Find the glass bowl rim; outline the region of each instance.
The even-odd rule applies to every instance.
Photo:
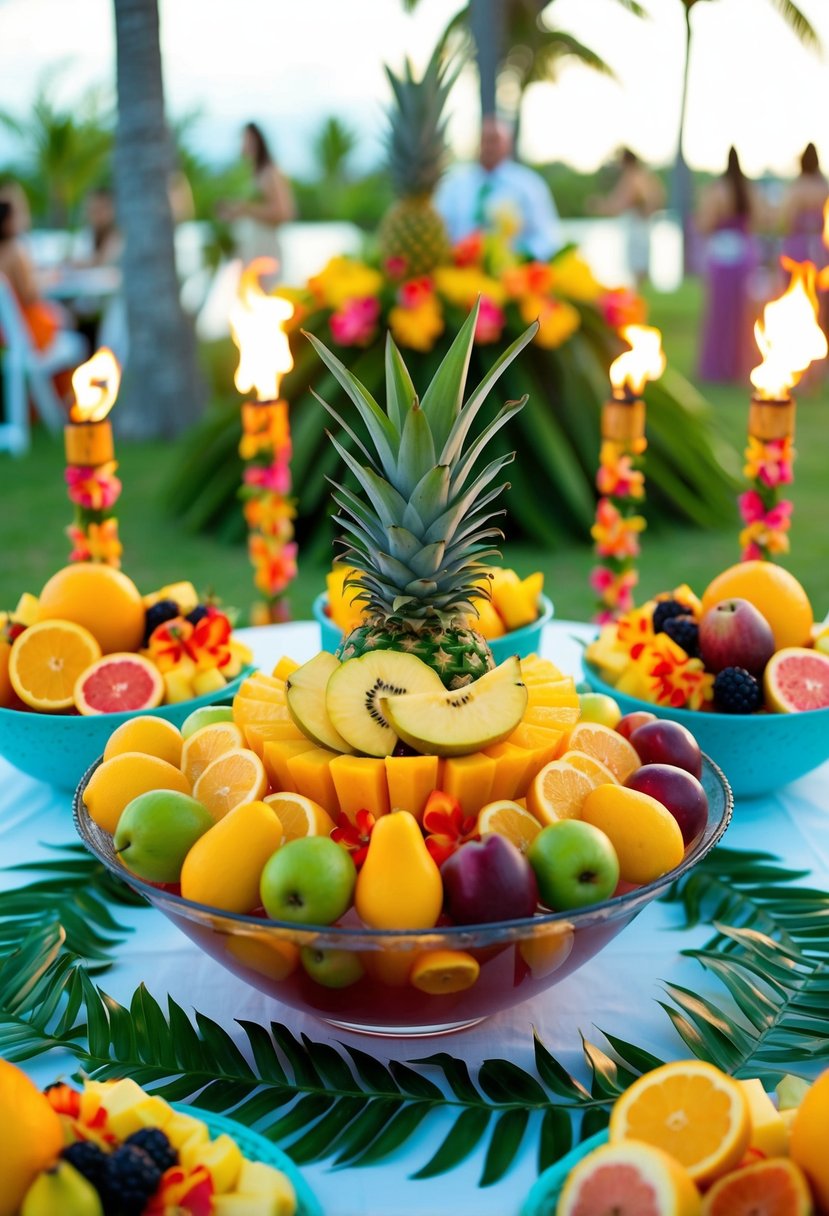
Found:
[[[198,922],[203,917],[221,918],[249,931],[275,930],[274,937],[294,937],[305,933],[317,943],[368,949],[381,947],[383,943],[424,943],[445,946],[450,943],[471,947],[523,940],[528,936],[542,936],[538,928],[563,925],[572,931],[615,919],[617,914],[635,913],[688,871],[718,844],[731,822],[735,805],[732,790],[722,770],[704,753],[703,763],[721,790],[723,798],[723,812],[710,831],[703,830],[678,865],[656,880],[606,900],[580,908],[506,921],[495,921],[472,925],[447,925],[416,929],[386,929],[291,922],[232,912],[186,899],[138,877],[100,851],[91,838],[87,825],[94,824],[83,802],[83,793],[89,780],[102,761],[101,756],[87,769],[73,795],[72,811],[75,828],[88,850],[114,875],[155,905],[169,906],[170,912]]]

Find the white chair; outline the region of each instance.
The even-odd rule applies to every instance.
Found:
[[[0,273],[0,330],[4,346],[2,353],[3,415],[0,425],[0,451],[6,450],[18,456],[28,451],[30,444],[29,400],[50,432],[59,433],[66,420],[65,411],[54,389],[51,378],[55,373],[76,367],[86,358],[88,353],[86,341],[81,334],[60,330],[49,346],[41,352],[36,349],[12,288],[5,276]]]

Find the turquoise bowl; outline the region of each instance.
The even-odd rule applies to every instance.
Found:
[[[602,681],[590,665],[584,662],[585,679],[593,690],[610,695],[617,701],[623,714],[642,710],[679,722],[694,734],[703,752],[710,756],[725,773],[736,798],[752,798],[767,795],[818,767],[829,758],[829,708],[797,713],[726,714],[706,711],[702,712],[656,705],[624,694]]]
[[[521,1207],[518,1216],[555,1216],[556,1207],[567,1178],[572,1169],[588,1154],[608,1140],[608,1132],[605,1130],[580,1144],[569,1153],[539,1175]]]
[[[216,691],[197,698],[148,710],[85,716],[72,714],[49,714],[0,708],[0,755],[10,764],[29,776],[64,790],[74,790],[84,773],[103,752],[110,735],[123,723],[142,714],[161,717],[180,727],[189,714],[200,707],[231,700],[244,679],[253,668],[247,666],[237,678]]]
[[[541,599],[542,607],[539,617],[531,624],[510,632],[499,638],[491,640],[489,644],[496,665],[515,655],[524,658],[540,650],[543,628],[554,616],[554,607],[552,601],[542,594]],[[322,592],[313,601],[313,616],[320,626],[321,649],[335,654],[342,640],[342,632],[331,620],[327,613],[328,601],[327,593]]]
[[[172,1103],[175,1109],[202,1120],[207,1126],[212,1139],[226,1133],[234,1140],[247,1159],[273,1166],[281,1171],[288,1177],[296,1192],[297,1202],[296,1216],[323,1216],[323,1209],[300,1171],[287,1154],[263,1136],[226,1116],[181,1103]]]

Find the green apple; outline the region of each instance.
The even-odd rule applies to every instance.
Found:
[[[300,950],[300,958],[303,968],[314,981],[325,987],[338,989],[347,987],[359,981],[365,973],[360,959],[354,952],[340,949],[323,949],[315,947],[305,947]]]
[[[357,872],[350,854],[328,836],[310,836],[290,841],[275,852],[266,864],[261,875],[260,892],[262,903],[269,917],[295,923],[326,925],[335,922],[351,906]]]
[[[195,710],[186,718],[181,728],[182,738],[186,740],[202,728],[220,722],[233,722],[233,713],[232,706],[218,705],[208,705]]]
[[[121,862],[136,875],[150,882],[175,883],[179,881],[184,860],[192,845],[216,822],[205,807],[191,796],[176,791],[154,790],[141,794],[128,803],[121,815],[113,840],[115,850]]]
[[[621,709],[613,697],[606,694],[591,691],[578,693],[582,721],[594,722],[615,729],[622,717]]]
[[[584,821],[571,819],[559,821],[544,828],[531,843],[527,857],[535,873],[541,901],[552,910],[563,911],[598,903],[612,895],[619,881],[619,862],[611,841],[603,831]]]

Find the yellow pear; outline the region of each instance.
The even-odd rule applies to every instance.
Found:
[[[443,891],[439,869],[426,847],[423,835],[415,817],[407,811],[397,810],[378,819],[373,829],[366,859],[356,881],[355,906],[358,914],[369,927],[385,929],[405,929],[428,928],[435,925],[442,909]]]
[[[15,1216],[28,1190],[42,1170],[46,1169],[59,1154],[63,1145],[61,1121],[47,1099],[20,1069],[0,1059],[0,1124],[3,1128],[0,1146],[0,1216]]]

